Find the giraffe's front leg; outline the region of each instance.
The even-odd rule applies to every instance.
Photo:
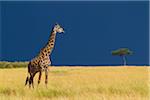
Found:
[[[29,84],[29,88],[30,88],[32,84],[32,88],[34,88],[34,77],[37,72],[33,71],[35,72],[32,72],[30,75]]]
[[[34,85],[33,78],[33,74],[30,74],[29,84],[29,88],[30,88],[32,84],[33,89],[34,87],[33,83]]]
[[[49,66],[45,67],[45,84],[47,88],[48,80],[48,67]]]

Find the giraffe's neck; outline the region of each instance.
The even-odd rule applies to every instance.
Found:
[[[49,56],[51,53],[54,47],[56,35],[56,31],[54,31],[52,30],[51,34],[47,43],[44,48],[42,48],[41,52],[40,50],[40,55],[47,56]]]

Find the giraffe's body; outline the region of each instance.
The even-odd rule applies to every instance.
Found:
[[[28,72],[30,76],[30,79],[29,76],[27,76],[25,86],[28,82],[29,80],[29,86],[30,88],[31,83],[34,88],[33,79],[34,77],[37,72],[39,72],[39,74],[38,85],[40,82],[43,69],[45,72],[45,82],[47,85],[48,81],[48,66],[52,64],[51,63],[50,57],[49,57],[54,47],[56,35],[57,32],[60,33],[64,32],[63,28],[60,27],[60,25],[56,24],[52,30],[49,40],[45,46],[43,47],[45,48],[42,48],[38,55],[29,62],[28,67]]]

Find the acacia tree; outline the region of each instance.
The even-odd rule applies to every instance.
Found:
[[[121,48],[113,51],[112,50],[112,55],[113,55],[117,56],[115,55],[120,56],[124,59],[123,60],[124,65],[125,67],[127,63],[126,60],[126,55],[130,55],[134,53],[127,48]]]

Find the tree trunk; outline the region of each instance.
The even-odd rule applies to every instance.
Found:
[[[122,58],[123,56],[123,61],[125,67],[126,65],[126,58],[123,54]]]

